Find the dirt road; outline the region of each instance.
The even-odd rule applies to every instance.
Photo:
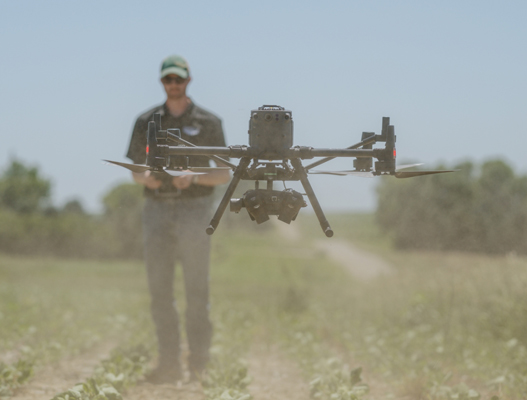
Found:
[[[354,277],[361,280],[368,280],[376,278],[382,275],[387,275],[395,273],[393,267],[381,257],[375,254],[362,250],[349,242],[341,239],[331,238],[323,238],[315,241],[314,246],[315,250],[322,251],[329,258],[340,265]],[[297,243],[301,240],[302,236],[300,229],[294,224],[288,225],[277,220],[273,219],[276,229],[281,236],[293,244]]]

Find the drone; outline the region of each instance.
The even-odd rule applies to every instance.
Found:
[[[341,176],[353,175],[363,177],[383,176],[387,175],[399,178],[407,178],[440,173],[453,172],[449,170],[419,171],[400,171],[420,164],[413,164],[396,167],[395,131],[389,117],[382,117],[382,127],[380,135],[370,132],[363,132],[360,142],[346,148],[316,148],[304,146],[293,146],[293,125],[292,112],[278,105],[265,105],[251,111],[249,124],[249,145],[237,145],[226,147],[197,146],[181,138],[180,129],[161,129],[161,114],[154,114],[153,121],[149,121],[147,130],[146,165],[130,164],[107,160],[107,162],[118,165],[136,173],[150,171],[159,177],[177,176],[203,174],[213,170],[229,169],[233,171],[233,176],[206,231],[210,236],[215,232],[228,205],[231,212],[239,213],[242,208],[246,209],[251,219],[259,224],[268,221],[270,215],[276,215],[280,221],[289,224],[296,219],[301,208],[307,207],[304,196],[308,198],[326,237],[332,237],[334,233],[327,220],[308,179],[308,174],[325,174]],[[353,164],[354,170],[334,171],[324,171],[312,169],[338,157],[354,157]],[[193,167],[189,165],[189,156],[206,156],[215,161],[218,167]],[[306,193],[301,193],[290,188],[279,191],[274,189],[274,184],[279,181],[299,181]],[[232,198],[235,190],[241,180],[255,181],[255,188],[245,192],[241,198]],[[304,166],[301,160],[309,160],[317,157],[323,158]],[[222,157],[241,159],[237,165]],[[384,148],[373,148],[373,144],[384,142]],[[260,182],[266,182],[266,188],[260,188]],[[377,160],[373,166],[373,158]]]

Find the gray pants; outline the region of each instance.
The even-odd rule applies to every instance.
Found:
[[[208,360],[212,331],[212,326],[209,319],[209,279],[210,237],[204,232],[210,221],[212,197],[205,197],[185,199],[173,198],[159,199],[147,198],[143,214],[145,258],[151,301],[151,311],[157,334],[160,366],[168,368],[180,368],[180,344],[179,321],[173,293],[174,271],[176,260],[182,264],[187,305],[186,314],[186,330],[190,352],[189,359],[189,369],[194,370],[201,370]]]

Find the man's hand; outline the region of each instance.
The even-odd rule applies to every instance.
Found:
[[[215,170],[208,173],[196,175],[186,175],[178,177],[173,177],[172,183],[175,187],[181,190],[186,189],[192,184],[212,187],[218,185],[223,184],[229,181],[230,177],[229,170]]]
[[[153,190],[157,189],[161,187],[162,183],[160,180],[156,179],[155,175],[150,171],[147,171],[143,173],[132,173],[133,175],[134,180],[138,183],[142,184],[148,188]]]
[[[172,182],[173,186],[181,190],[187,189],[192,183],[193,177],[196,175],[183,175],[185,176],[174,177],[172,178]]]
[[[172,178],[172,185],[181,190],[186,189],[192,184],[196,184],[206,186],[216,186],[227,182],[230,178],[230,174],[228,170],[215,170],[217,171],[212,171],[206,174],[194,175],[186,175]],[[150,170],[142,173],[132,173],[134,180],[150,189],[154,190],[160,188],[163,183],[159,180],[156,177]]]

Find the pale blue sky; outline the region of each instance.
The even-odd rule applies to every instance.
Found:
[[[0,8],[0,118],[2,122],[0,167],[5,167],[11,155],[41,167],[43,174],[53,180],[54,199],[57,205],[77,196],[91,211],[99,209],[101,196],[117,182],[129,180],[127,171],[101,164],[100,158],[123,160],[133,122],[139,113],[165,100],[158,79],[159,62],[167,55],[179,52],[190,62],[193,79],[188,91],[194,101],[222,117],[228,144],[246,144],[249,111],[263,104],[279,104],[293,111],[296,144],[318,147],[346,147],[358,141],[362,131],[380,131],[381,117],[389,115],[396,129],[399,158],[423,161],[433,166],[441,160],[450,163],[466,159],[480,161],[497,156],[507,159],[517,170],[526,173],[527,45],[527,2],[523,1],[286,1],[186,1],[69,1],[2,1]],[[374,208],[374,187],[377,180],[316,176],[311,180],[324,208],[331,210],[365,210]],[[350,159],[327,164],[326,168],[352,168]]]

